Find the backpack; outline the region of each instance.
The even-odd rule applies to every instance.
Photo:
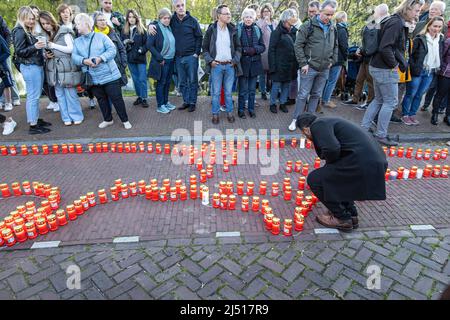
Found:
[[[237,33],[239,42],[240,41],[242,33],[242,28],[243,24],[241,23],[239,23],[237,27]],[[259,27],[254,24],[253,27],[256,33],[258,41],[261,37],[261,31]]]
[[[308,23],[308,28],[307,39],[312,35],[314,31],[314,27],[311,21],[311,18],[304,23]],[[335,42],[337,42],[338,41],[337,26],[333,26],[335,38]]]
[[[368,28],[367,26],[363,29],[362,36],[362,46],[361,50],[364,56],[370,57],[377,53],[381,38],[380,40],[381,27],[382,23],[386,22],[390,17],[387,17],[380,22],[375,24],[374,28]]]

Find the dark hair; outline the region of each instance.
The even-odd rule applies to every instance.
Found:
[[[36,10],[41,11],[39,7],[35,5],[30,5],[29,7],[32,9],[38,9]]]
[[[317,118],[317,116],[311,113],[306,112],[306,113],[301,114],[297,119],[296,124],[299,129],[302,130],[303,128],[310,127],[310,126]]]
[[[217,7],[217,14],[221,14],[221,13],[222,8],[228,8],[228,5],[224,4],[220,5]]]

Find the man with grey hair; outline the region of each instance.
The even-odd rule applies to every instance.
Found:
[[[338,42],[336,26],[331,21],[336,11],[338,5],[336,1],[332,0],[327,0],[322,3],[320,10],[320,14],[303,24],[298,31],[295,43],[295,52],[297,60],[301,69],[301,86],[297,98],[295,111],[289,128],[290,132],[296,130],[296,121],[299,115],[304,112],[307,100],[309,95],[308,112],[316,112],[317,106],[327,80],[328,79],[331,66],[337,62],[338,56]]]
[[[315,0],[314,1],[310,1],[308,4],[308,10],[306,19],[303,21],[305,22],[310,19],[311,19],[318,15],[320,10],[320,2]]]

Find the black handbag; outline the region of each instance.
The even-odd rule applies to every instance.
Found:
[[[87,90],[93,86],[93,80],[91,75],[89,72],[89,66],[87,66],[87,71],[82,73],[81,80],[81,84],[80,84],[83,89]],[[90,41],[88,51],[88,57],[90,57],[91,46],[94,36],[95,38],[95,33],[94,33]]]

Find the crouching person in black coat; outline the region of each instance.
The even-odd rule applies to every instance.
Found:
[[[328,209],[328,214],[317,216],[317,221],[327,227],[349,232],[358,227],[358,213],[353,201],[376,200],[386,200],[385,179],[385,173],[388,165],[384,153],[376,140],[358,126],[346,120],[335,117],[327,117],[317,118],[314,114],[304,113],[297,118],[297,126],[307,138],[313,141],[318,156],[326,162],[325,166],[310,173],[307,180],[311,190]]]

